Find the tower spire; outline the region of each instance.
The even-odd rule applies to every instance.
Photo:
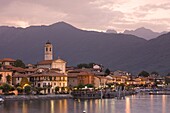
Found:
[[[48,41],[50,40],[48,40],[45,45],[44,49],[44,53],[45,57],[44,55],[44,60],[53,60],[53,47],[51,43]]]

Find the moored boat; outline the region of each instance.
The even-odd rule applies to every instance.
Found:
[[[0,103],[3,103],[4,101],[4,100],[0,95]]]

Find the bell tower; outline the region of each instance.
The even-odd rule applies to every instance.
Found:
[[[52,44],[48,41],[47,41],[44,48],[44,53],[45,57],[44,55],[44,60],[53,60],[53,48]]]

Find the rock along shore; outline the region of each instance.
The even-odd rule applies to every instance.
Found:
[[[73,97],[69,94],[58,94],[56,95],[19,95],[15,96],[17,95],[7,96],[3,96],[4,100],[32,100],[35,99],[33,100],[38,99],[66,99],[71,98]]]

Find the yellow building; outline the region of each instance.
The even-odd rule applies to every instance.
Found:
[[[10,76],[10,79],[9,84],[12,84],[12,71],[1,69],[0,72],[0,84],[7,83],[8,83],[7,76]]]
[[[59,88],[59,92],[63,91],[66,92],[67,90],[67,75],[59,73],[56,72],[52,70],[48,70],[48,71],[46,70],[41,69],[37,70],[35,73],[29,74],[17,74],[13,76],[15,83],[15,84],[19,84],[21,82],[22,78],[26,77],[33,87],[37,87],[45,89],[41,91],[41,93],[46,94],[56,93],[55,92],[55,88],[57,87]]]

